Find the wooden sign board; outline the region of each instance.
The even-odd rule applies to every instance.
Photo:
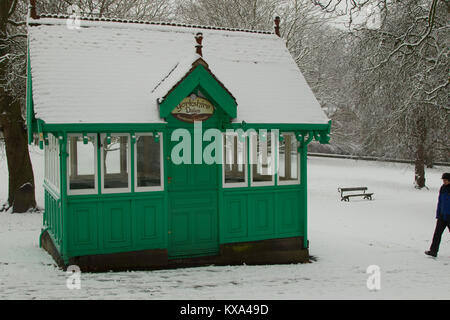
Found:
[[[181,121],[191,123],[197,121],[201,122],[206,120],[213,116],[214,112],[214,106],[207,100],[203,98],[194,96],[184,98],[180,103],[171,113],[175,118]]]

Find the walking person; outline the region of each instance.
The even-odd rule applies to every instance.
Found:
[[[436,257],[438,252],[441,239],[442,235],[447,227],[450,233],[450,173],[445,173],[442,175],[443,183],[440,189],[439,194],[436,216],[437,221],[435,229],[431,246],[429,250],[424,253],[430,256]]]

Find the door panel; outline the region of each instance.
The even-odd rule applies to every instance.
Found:
[[[181,192],[169,192],[169,256],[185,256],[209,254],[214,254],[218,252],[218,229],[217,206],[217,194],[216,190],[207,192],[194,192],[186,190]]]
[[[204,255],[213,255],[218,253],[218,208],[217,204],[218,190],[218,165],[197,164],[182,164],[176,165],[169,160],[167,166],[169,179],[168,183],[169,199],[169,257],[184,257]],[[169,156],[173,146],[179,143],[178,141],[172,142],[169,135],[168,151]],[[192,163],[194,155],[192,154]]]

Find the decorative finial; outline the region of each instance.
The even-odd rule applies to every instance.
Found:
[[[202,44],[203,36],[201,32],[198,32],[195,37],[197,44],[195,47],[196,47],[196,53],[201,56],[202,56]]]
[[[275,34],[280,37],[281,37],[280,32],[280,27],[279,25],[281,20],[279,16],[276,16],[274,21],[275,23]]]
[[[30,7],[29,5],[30,11],[30,17],[33,19],[37,19],[41,18],[37,15],[36,6],[36,0],[30,0]]]

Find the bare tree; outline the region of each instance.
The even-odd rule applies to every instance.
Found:
[[[273,19],[275,16],[279,5],[279,1],[273,0],[179,0],[177,6],[177,18],[187,23],[245,29],[258,30],[269,30],[273,25]]]
[[[13,212],[24,212],[31,208],[36,207],[34,192],[34,179],[31,162],[28,151],[26,125],[22,114],[24,102],[26,82],[26,29],[25,22],[26,2],[19,0],[5,0],[0,2],[0,125],[3,132],[9,175],[9,190],[7,203],[3,205],[3,210],[13,206]]]
[[[383,151],[391,154],[401,154],[415,158],[415,184],[417,188],[425,188],[425,164],[432,163],[435,156],[448,161],[449,155],[448,141],[450,141],[449,120],[450,110],[448,105],[449,61],[449,18],[448,4],[443,1],[426,1],[409,0],[390,4],[379,29],[358,29],[355,33],[359,47],[355,53],[360,59],[358,63],[361,77],[355,85],[359,93],[359,104],[366,120],[366,127],[371,128],[366,132],[365,148],[377,152]]]
[[[43,0],[39,2],[39,9],[43,12],[57,14],[65,14],[69,13],[76,7],[80,12],[80,14],[87,16],[92,15],[104,17],[127,19],[155,21],[161,20],[168,21],[173,19],[173,1],[167,0],[155,0],[151,1],[143,0],[67,0],[59,1]]]

